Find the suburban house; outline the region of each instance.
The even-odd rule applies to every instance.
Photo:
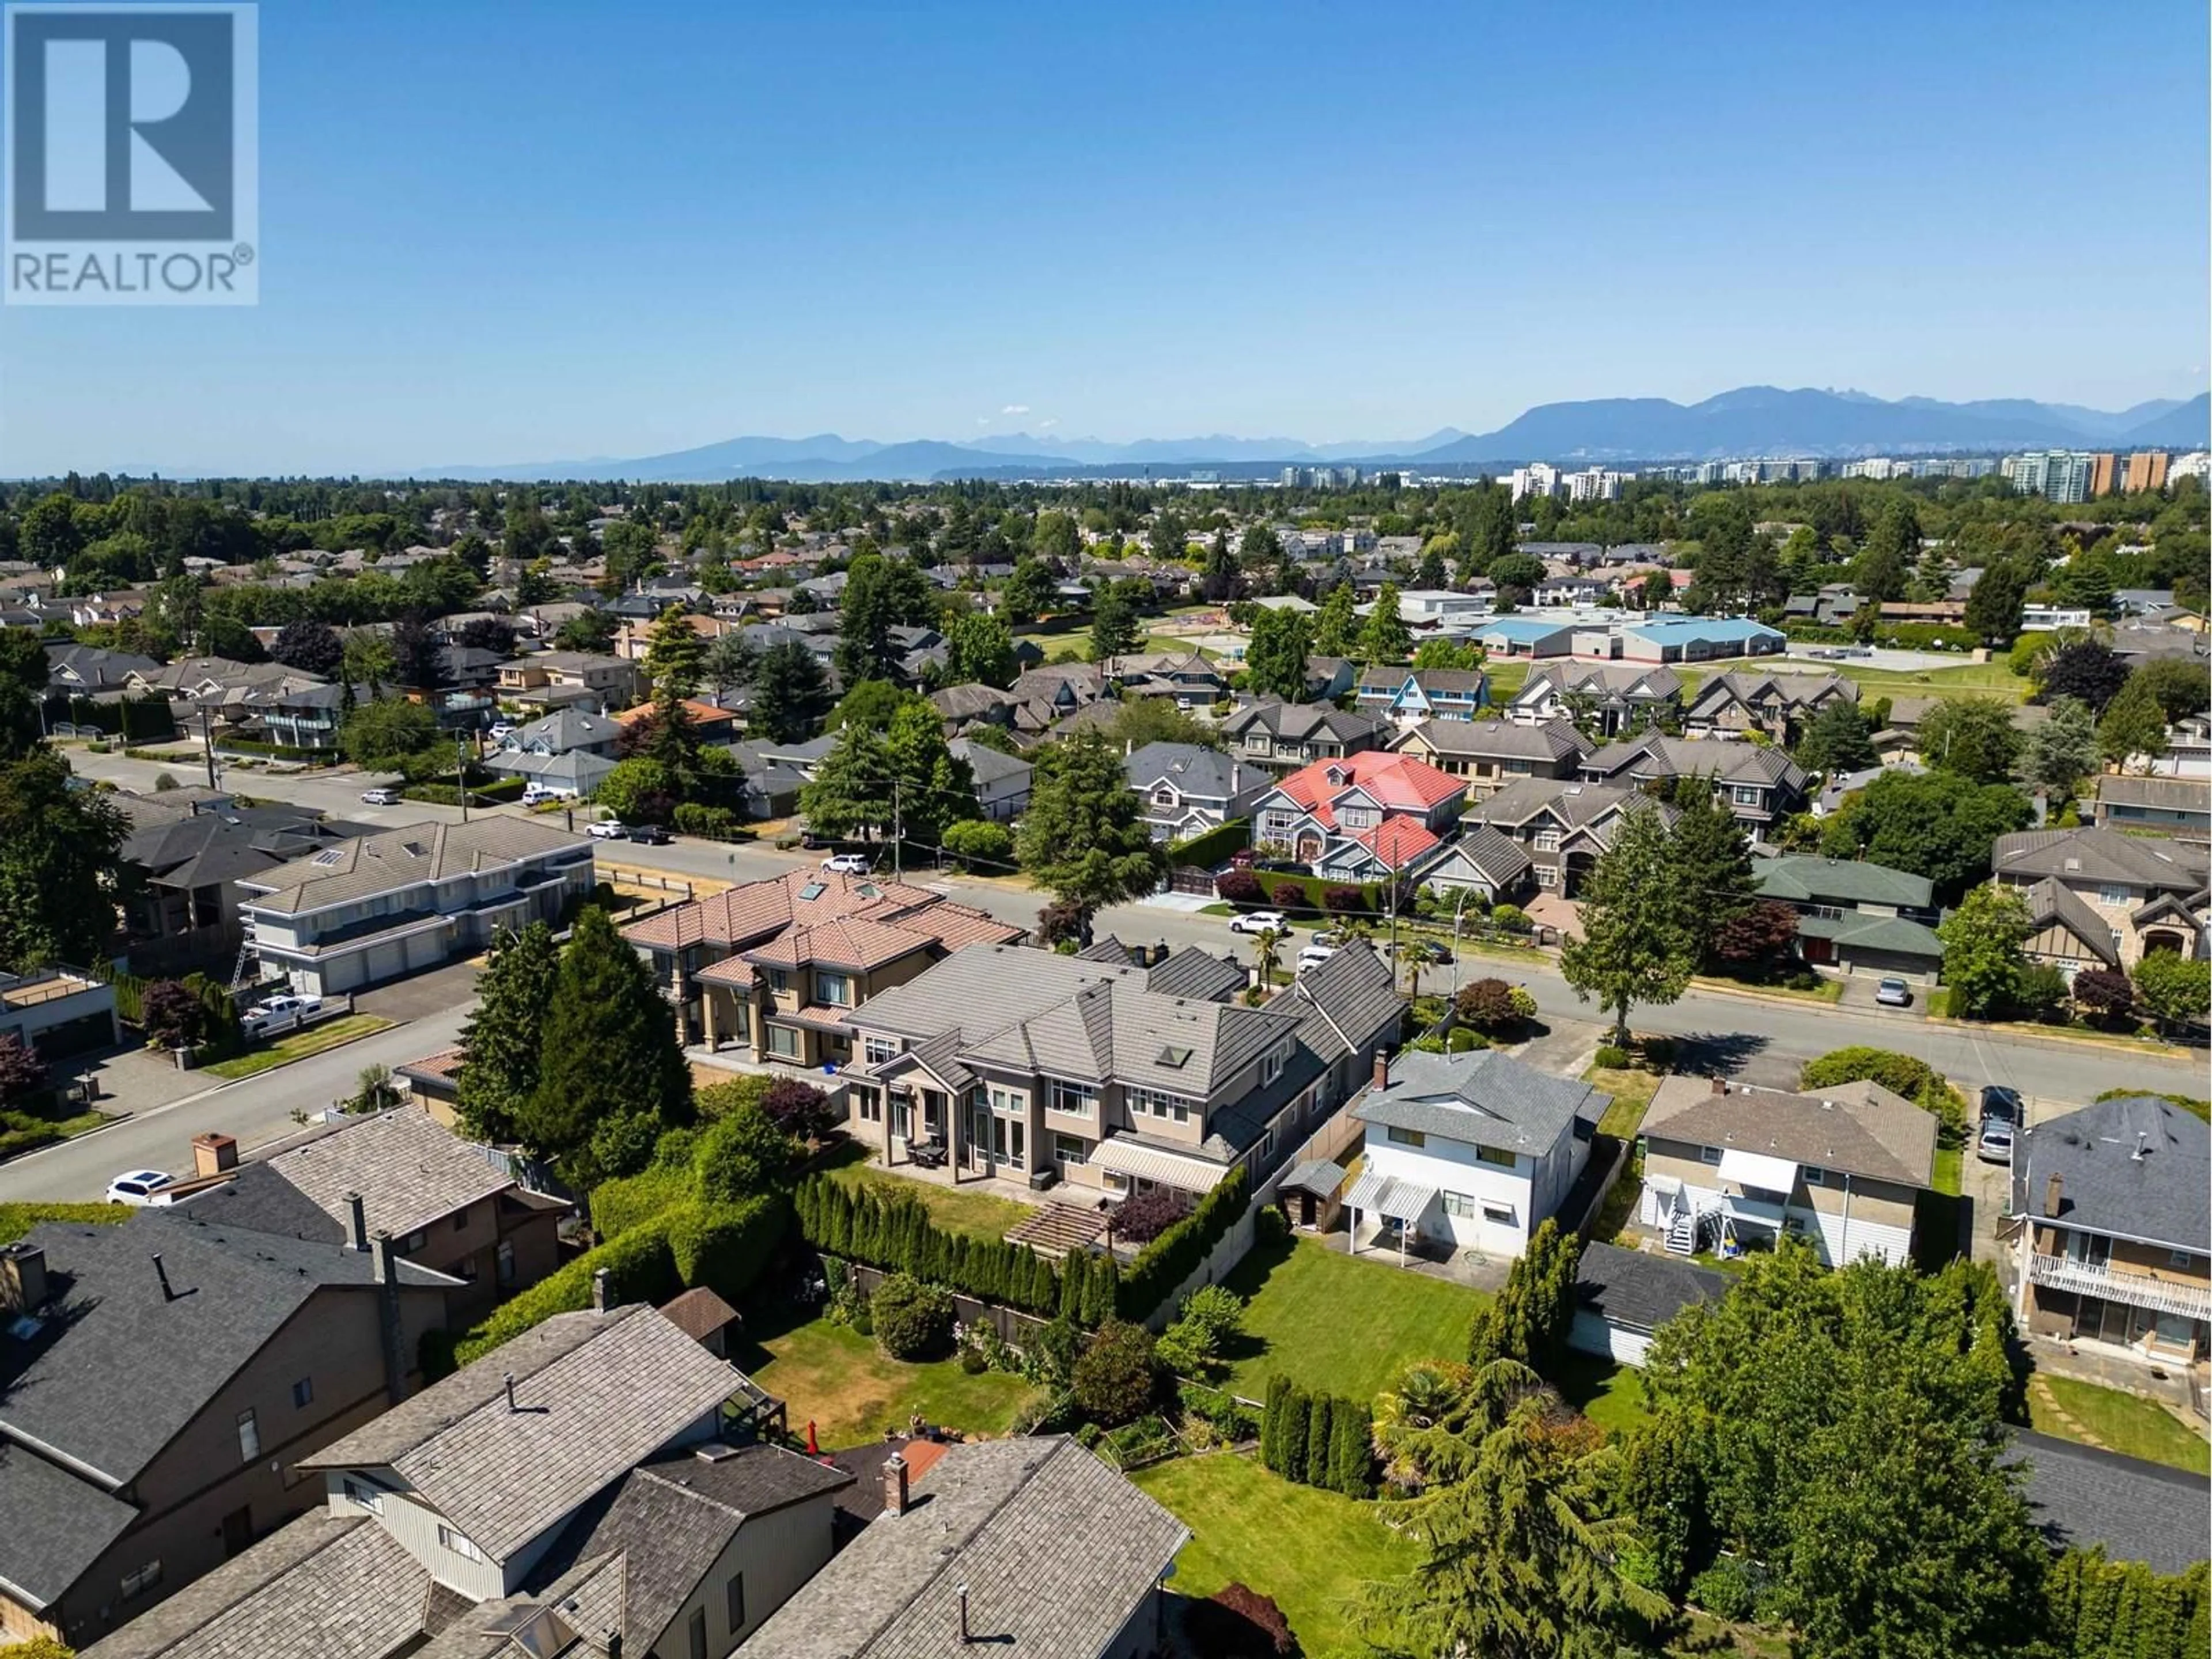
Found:
[[[365,836],[269,870],[234,878],[244,896],[238,908],[261,965],[289,973],[295,990],[325,995],[358,988],[477,954],[489,946],[497,931],[542,921],[553,924],[593,889],[592,842],[544,823],[502,815],[479,817],[466,823],[426,823]]]
[[[913,1449],[931,1455],[912,1473],[906,1452],[893,1450],[882,1464],[883,1508],[847,1547],[743,1645],[743,1659],[897,1659],[981,1649],[1053,1659],[1138,1659],[1163,1650],[1167,1640],[1160,1587],[1190,1533],[1181,1522],[1093,1453],[1066,1436],[1037,1436]]]
[[[1395,1243],[1402,1253],[1427,1240],[1494,1257],[1518,1256],[1540,1223],[1557,1214],[1588,1160],[1592,1135],[1609,1099],[1580,1080],[1552,1077],[1492,1048],[1457,1054],[1403,1051],[1384,1069],[1379,1062],[1375,1087],[1349,1109],[1351,1118],[1365,1125],[1362,1173],[1343,1200],[1351,1215],[1347,1248]]]
[[[1339,758],[1381,747],[1390,727],[1384,720],[1370,713],[1344,711],[1325,703],[1288,703],[1268,700],[1246,703],[1217,722],[1217,729],[1243,757],[1267,767],[1293,769],[1319,760]]]
[[[947,744],[948,753],[969,765],[982,817],[992,822],[1008,823],[1026,808],[1031,793],[1035,767],[1032,763],[963,738],[955,738]]]
[[[836,1496],[853,1477],[791,1450],[730,1437],[729,1404],[757,1395],[743,1376],[649,1306],[558,1314],[301,1463],[318,1508],[90,1651],[103,1659],[233,1659],[234,1655],[345,1655],[349,1659],[724,1659],[831,1558]]]
[[[417,1106],[406,1106],[313,1127],[241,1157],[234,1137],[213,1133],[194,1138],[195,1175],[180,1185],[176,1209],[218,1225],[365,1251],[377,1234],[390,1233],[400,1259],[458,1281],[447,1299],[453,1323],[471,1324],[500,1300],[547,1277],[559,1264],[557,1224],[573,1206],[568,1200],[528,1189],[514,1178],[501,1155],[463,1139]]]
[[[495,684],[500,699],[525,706],[541,706],[549,709],[579,705],[603,713],[624,709],[645,696],[648,684],[642,665],[614,655],[556,650],[513,659],[498,665]]]
[[[485,769],[504,776],[522,778],[527,786],[564,799],[577,800],[590,798],[617,763],[608,756],[581,748],[557,753],[501,750],[486,757]]]
[[[1796,952],[1808,964],[1844,973],[1900,975],[1933,985],[1941,969],[1943,946],[1933,929],[1940,918],[1930,879],[1869,862],[1787,854],[1755,863],[1758,896],[1789,904],[1798,915]]]
[[[2206,1358],[2212,1312],[2212,1169],[2205,1121],[2157,1096],[2108,1098],[2030,1127],[2015,1139],[2005,1234],[2019,1321],[2031,1335],[2089,1345],[2152,1364],[2188,1367]]]
[[[1487,678],[1481,670],[1403,669],[1384,666],[1368,668],[1354,687],[1357,709],[1399,727],[1413,726],[1433,720],[1473,720],[1488,702]]]
[[[1894,1266],[1911,1257],[1917,1202],[1932,1187],[1937,1123],[1935,1115],[1872,1081],[1838,1085],[1814,1096],[1757,1088],[1715,1079],[1674,1075],[1661,1081],[1641,1126],[1645,1173],[1637,1218],[1678,1255],[1771,1243],[1779,1233],[1804,1238],[1826,1265],[1837,1266],[1870,1254]]]
[[[741,736],[742,722],[736,713],[698,698],[686,698],[681,704],[698,742],[710,745],[726,745]],[[611,717],[619,730],[635,731],[643,720],[653,718],[659,705],[658,701],[638,705]]]
[[[1248,768],[1237,756],[1194,744],[1155,741],[1135,750],[1124,758],[1128,787],[1141,802],[1143,816],[1156,842],[1182,842],[1249,815],[1273,786],[1273,775],[1255,766]]]
[[[1185,711],[1208,706],[1228,695],[1228,680],[1218,665],[1198,652],[1133,654],[1113,659],[1109,664],[1115,684],[1124,696],[1166,698]]]
[[[1180,952],[1148,969],[1006,945],[972,945],[854,1011],[854,1061],[845,1069],[852,1133],[891,1164],[922,1141],[943,1148],[954,1170],[1030,1178],[1049,1173],[1080,1194],[1119,1196],[1158,1186],[1200,1194],[1243,1166],[1258,1184],[1365,1078],[1375,1052],[1396,1040],[1403,1007],[1389,967],[1364,945],[1344,948],[1258,1009],[1229,1002],[1243,974],[1193,973],[1204,952]]]
[[[1804,808],[1808,778],[1782,750],[1748,743],[1723,739],[1686,739],[1651,733],[1634,740],[1609,745],[1583,758],[1580,774],[1587,781],[1644,787],[1689,776],[1708,781],[1754,840],[1763,840],[1769,830]]]
[[[2202,844],[2212,836],[2212,779],[2199,777],[2151,777],[2105,774],[2095,779],[2094,825],[2122,831],[2162,834]]]
[[[2091,964],[2130,970],[2144,955],[2165,950],[2195,958],[2207,954],[2208,927],[2212,926],[2212,899],[2207,893],[2209,854],[2205,847],[2177,839],[2134,836],[2110,827],[2030,830],[1999,836],[1993,848],[1993,880],[2026,890],[2033,931],[2025,948],[2031,958],[2056,965],[2069,975]]]
[[[1787,641],[1782,631],[1748,619],[1687,617],[1666,617],[1621,627],[1615,636],[1618,656],[1624,660],[1663,664],[1686,663],[1784,653]]]
[[[1610,848],[1624,813],[1632,811],[1657,810],[1672,823],[1675,810],[1631,787],[1531,779],[1517,781],[1470,806],[1468,817],[1472,824],[1486,827],[1517,845],[1531,862],[1534,884],[1546,892],[1571,899],[1601,854]]]
[[[1814,717],[1838,702],[1857,702],[1859,690],[1854,683],[1833,674],[1733,672],[1713,676],[1702,683],[1683,716],[1684,732],[1689,738],[1735,737],[1756,731],[1780,744],[1794,744]]]
[[[1467,825],[1420,873],[1421,885],[1444,893],[1477,893],[1489,904],[1521,900],[1534,884],[1535,865],[1526,848],[1489,824]]]
[[[921,974],[951,951],[975,943],[1012,943],[1024,931],[924,889],[826,871],[799,869],[776,878],[747,883],[660,913],[623,930],[669,990],[682,1038],[715,1049],[732,1044],[757,1064],[774,1060],[810,1068],[848,1056],[851,1014],[872,998]]]
[[[1583,724],[1585,718],[1606,738],[1631,734],[1660,725],[1680,711],[1682,687],[1680,678],[1669,669],[1624,664],[1563,662],[1531,668],[1520,690],[1505,705],[1506,718],[1524,724],[1540,724],[1564,718]]]
[[[1417,869],[1442,846],[1465,805],[1465,783],[1409,755],[1369,751],[1312,763],[1285,776],[1260,799],[1255,820],[1254,845],[1282,848],[1292,861],[1308,866],[1315,875],[1354,880]]]
[[[1642,1368],[1656,1331],[1688,1304],[1718,1302],[1731,1285],[1727,1274],[1673,1255],[1629,1249],[1594,1239],[1582,1245],[1576,1277],[1577,1304],[1567,1340],[1570,1348],[1621,1364]]]
[[[0,969],[0,1036],[11,1036],[47,1062],[120,1042],[113,984],[108,978],[94,978],[88,972],[51,968],[17,973]]]
[[[498,755],[550,757],[580,752],[613,759],[623,727],[611,717],[578,706],[559,709],[514,728],[497,742]]]
[[[82,1649],[250,1547],[255,1540],[320,1500],[295,1464],[407,1397],[422,1336],[446,1325],[448,1279],[401,1260],[387,1237],[368,1252],[219,1227],[176,1212],[147,1208],[119,1225],[45,1222],[0,1251],[0,1305],[10,1317],[0,1360],[0,1643],[48,1635]]]
[[[181,790],[129,799],[125,808],[134,826],[121,847],[121,855],[137,872],[122,905],[124,946],[134,974],[173,975],[218,963],[228,972],[243,939],[237,879],[283,865],[338,843],[352,833],[350,827],[328,822],[319,810],[292,805],[241,806],[228,798],[198,799]],[[167,804],[184,796],[174,811]]]
[[[374,688],[365,684],[348,687],[300,678],[227,697],[214,713],[219,724],[213,738],[219,748],[227,738],[244,738],[301,750],[328,750],[338,747],[341,728],[349,704],[357,705],[374,700]]]
[[[1469,799],[1478,799],[1520,778],[1570,779],[1577,776],[1582,762],[1595,747],[1568,721],[1561,719],[1538,725],[1496,720],[1472,721],[1448,720],[1425,721],[1392,741],[1392,750],[1412,756],[1444,773],[1466,780]]]

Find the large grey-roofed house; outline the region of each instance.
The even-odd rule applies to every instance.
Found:
[[[894,1497],[854,1541],[743,1646],[744,1659],[957,1659],[978,1650],[1044,1659],[1134,1659],[1162,1647],[1159,1584],[1190,1533],[1182,1522],[1089,1451],[1065,1437],[1040,1437],[957,1444],[931,1465],[903,1502]]]
[[[1271,775],[1229,754],[1194,744],[1159,742],[1145,744],[1125,757],[1125,771],[1155,842],[1187,841],[1234,819],[1248,817],[1272,785]]]
[[[1788,904],[1797,913],[1797,951],[1807,963],[1852,974],[1862,972],[1902,975],[1932,983],[1940,969],[1943,947],[1934,929],[1940,917],[1929,878],[1870,862],[1792,855],[1762,860],[1755,867],[1759,896]]]
[[[1468,779],[1470,798],[1478,799],[1521,778],[1571,779],[1594,747],[1567,720],[1557,719],[1540,724],[1437,719],[1422,722],[1392,742],[1390,748],[1410,754],[1452,775]]]

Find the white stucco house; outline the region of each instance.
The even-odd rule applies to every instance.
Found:
[[[1474,1249],[1488,1257],[1522,1255],[1534,1230],[1559,1209],[1589,1158],[1591,1139],[1609,1098],[1579,1080],[1553,1077],[1488,1048],[1454,1055],[1404,1050],[1391,1061],[1388,1085],[1352,1106],[1349,1115],[1365,1125],[1363,1172],[1343,1202],[1351,1214],[1350,1248]]]

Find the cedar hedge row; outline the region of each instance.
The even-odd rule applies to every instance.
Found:
[[[1308,1395],[1279,1373],[1270,1379],[1261,1419],[1260,1453],[1264,1466],[1285,1479],[1361,1499],[1374,1496],[1371,1409],[1366,1401],[1349,1397]]]
[[[802,1237],[822,1254],[945,1285],[981,1301],[1005,1305],[1048,1318],[1060,1312],[1063,1288],[1051,1262],[1025,1246],[951,1233],[936,1226],[921,1200],[902,1193],[887,1195],[817,1175],[800,1182],[794,1197]]]
[[[1199,1201],[1190,1214],[1163,1232],[1142,1249],[1121,1279],[1117,1301],[1120,1317],[1134,1323],[1146,1323],[1196,1270],[1248,1209],[1248,1176],[1242,1168],[1233,1170]]]
[[[1168,848],[1169,861],[1174,866],[1210,870],[1250,845],[1250,820],[1235,818],[1188,840],[1172,844]]]

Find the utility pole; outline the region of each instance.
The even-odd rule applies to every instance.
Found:
[[[894,777],[891,781],[893,822],[895,880],[902,883],[902,823],[900,802],[899,781]]]
[[[456,776],[463,824],[468,823],[469,804],[465,770],[468,763],[466,740],[463,734],[457,732],[455,740],[457,762]]]
[[[200,710],[204,755],[209,787],[211,791],[218,789],[216,762],[212,748],[210,718],[210,711],[203,701]]]

